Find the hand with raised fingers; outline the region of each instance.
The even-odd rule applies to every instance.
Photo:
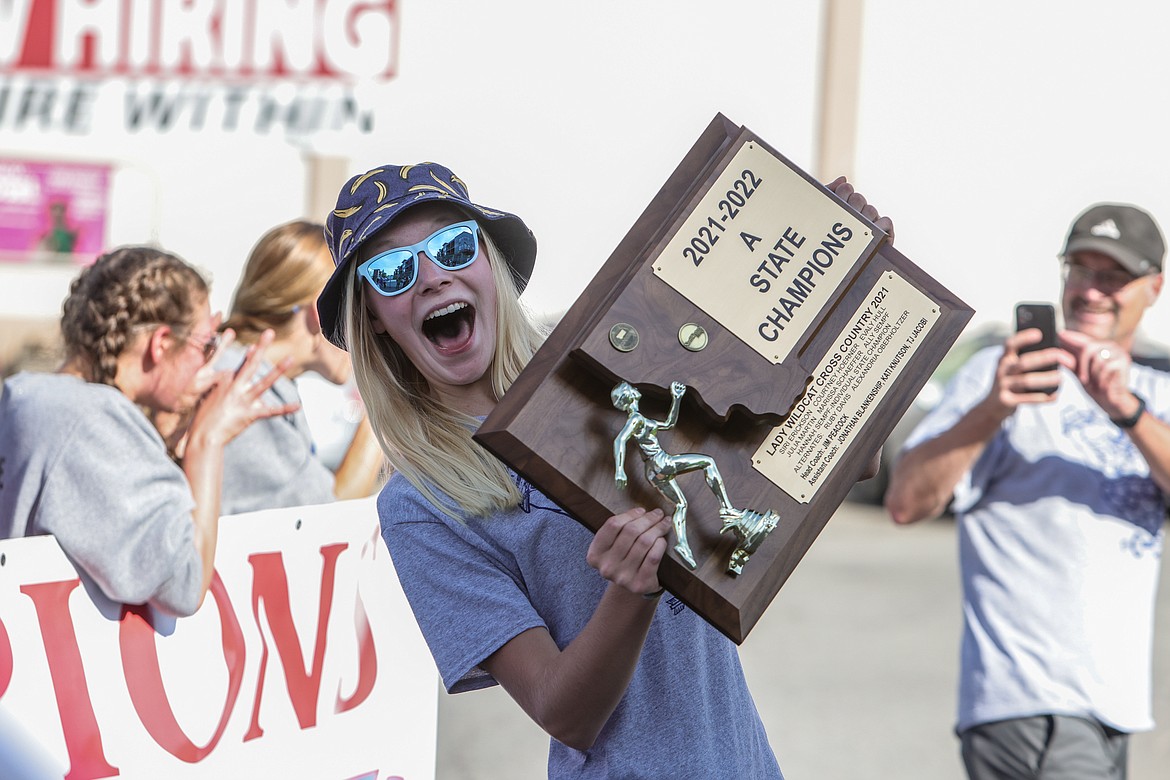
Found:
[[[1114,342],[1093,339],[1085,334],[1075,331],[1063,331],[1058,335],[1062,345],[1072,356],[1076,364],[1072,367],[1086,392],[1110,418],[1127,418],[1134,413],[1139,403],[1129,388],[1129,370],[1132,362],[1129,352]]]
[[[844,176],[840,176],[826,186],[851,207],[887,234],[892,244],[894,240],[894,224],[890,218],[881,216],[876,208],[868,202],[864,195],[856,190],[850,182]]]
[[[602,577],[634,594],[646,594],[660,590],[657,572],[667,548],[667,536],[671,529],[670,520],[660,508],[648,511],[639,506],[608,519],[595,535],[586,555],[587,562],[600,573]]]
[[[197,431],[222,444],[226,444],[252,423],[260,419],[293,413],[299,409],[299,404],[268,405],[262,401],[262,396],[285,373],[292,361],[287,358],[261,377],[260,372],[266,348],[271,344],[274,334],[268,329],[247,352],[244,362],[236,372],[219,372],[214,375],[214,382],[199,404],[191,424],[192,435]]]

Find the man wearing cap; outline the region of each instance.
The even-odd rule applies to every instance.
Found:
[[[1151,215],[1128,204],[1096,204],[1075,219],[1062,252],[1064,329],[1055,348],[1021,351],[1040,340],[1039,329],[1024,330],[975,355],[955,376],[944,399],[912,433],[892,473],[885,505],[896,523],[909,523],[941,514],[951,504],[958,521],[964,621],[957,729],[969,778],[1125,778],[1129,733],[1151,729],[1151,659],[1154,610],[1170,475],[1170,375],[1132,363],[1130,355],[1140,319],[1162,290],[1165,244]]]

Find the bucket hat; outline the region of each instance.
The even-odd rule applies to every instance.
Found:
[[[317,305],[323,334],[336,346],[346,350],[343,317],[347,274],[353,274],[358,248],[405,211],[422,203],[442,202],[454,205],[476,220],[503,253],[520,292],[526,287],[535,263],[536,242],[532,233],[518,216],[471,202],[466,184],[449,169],[432,161],[411,165],[384,165],[353,177],[341,189],[334,208],[325,222],[325,237],[336,267],[318,298]]]

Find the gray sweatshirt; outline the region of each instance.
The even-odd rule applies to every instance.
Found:
[[[304,411],[298,410],[292,414],[256,420],[225,446],[221,514],[228,515],[274,508],[333,502],[334,475],[318,458]],[[260,399],[266,406],[301,403],[294,381],[282,376]],[[217,362],[215,369],[235,371],[243,362],[247,350],[239,345],[231,345]],[[257,376],[266,375],[273,367],[265,362]]]
[[[149,603],[169,613],[184,616],[195,612],[202,582],[202,563],[194,545],[193,498],[183,471],[169,458],[162,437],[139,409],[117,389],[66,375],[22,373],[5,380],[0,398],[0,539],[52,533],[65,553],[111,600],[131,604]]]

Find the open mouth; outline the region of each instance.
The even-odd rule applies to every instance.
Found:
[[[474,332],[475,308],[465,302],[457,302],[436,311],[429,315],[424,321],[422,327],[423,335],[440,350],[446,352],[458,351],[470,342]]]

